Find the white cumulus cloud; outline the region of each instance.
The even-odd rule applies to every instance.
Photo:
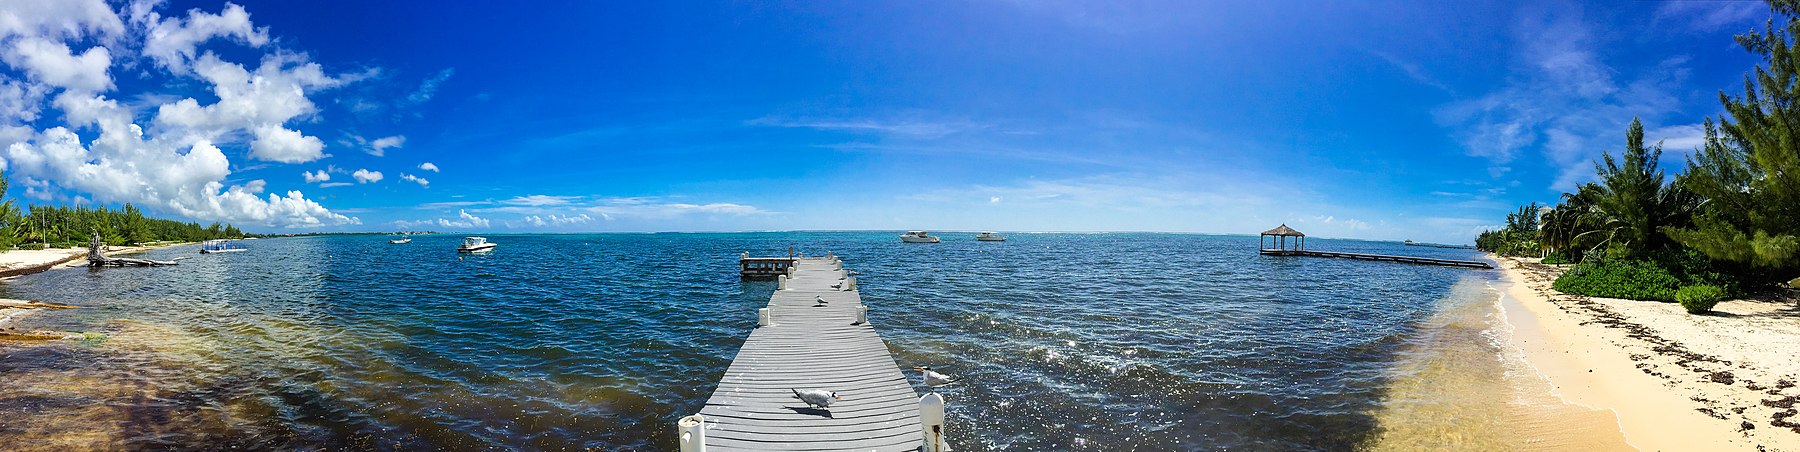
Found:
[[[434,164],[430,162],[424,162],[418,166],[419,169],[427,171],[435,172],[439,172],[439,167]]]
[[[363,184],[378,182],[384,178],[383,174],[378,171],[370,171],[366,169],[359,169],[352,173],[352,177],[359,183],[365,183]]]
[[[111,54],[107,48],[96,46],[76,55],[66,43],[38,37],[16,39],[6,50],[3,57],[9,65],[24,70],[31,79],[59,88],[90,92],[97,92],[109,89],[113,84],[107,70],[111,64]]]
[[[524,217],[524,221],[531,225],[540,227],[549,226],[559,226],[594,222],[594,218],[586,214],[580,214],[572,216],[561,216],[554,214],[547,215],[532,215]]]
[[[358,219],[333,212],[298,191],[271,192],[263,179],[230,183],[232,166],[223,145],[281,161],[301,160],[318,151],[305,136],[281,127],[286,121],[311,112],[303,89],[336,85],[304,57],[285,53],[267,56],[257,76],[210,53],[202,53],[203,72],[158,73],[139,67],[134,77],[170,76],[173,83],[143,84],[162,87],[197,81],[212,87],[219,102],[203,106],[193,99],[165,102],[174,96],[154,92],[114,93],[114,60],[128,61],[141,55],[154,59],[162,47],[152,43],[171,37],[157,28],[156,1],[130,4],[132,20],[128,22],[104,0],[0,1],[0,112],[0,165],[27,196],[48,200],[136,204],[147,209],[188,218],[277,226],[309,226],[355,224]],[[224,18],[248,22],[240,7],[227,6]],[[247,94],[286,92],[276,103]],[[173,53],[192,60],[194,50]],[[120,99],[140,99],[131,104],[120,103]],[[156,118],[142,125],[139,119]]]
[[[326,170],[319,170],[315,172],[304,172],[302,173],[307,183],[316,183],[329,181],[331,176]]]
[[[267,29],[254,27],[250,20],[250,15],[242,6],[228,3],[219,14],[212,14],[196,9],[189,10],[186,20],[175,17],[165,19],[156,11],[144,11],[134,14],[134,22],[141,23],[147,28],[143,54],[151,58],[159,65],[178,74],[186,71],[190,62],[196,57],[197,46],[216,37],[230,38],[253,47],[261,47],[269,42]],[[138,6],[149,2],[140,2]]]
[[[405,173],[401,173],[400,177],[402,180],[416,183],[423,187],[428,186],[429,182],[427,179],[419,177],[409,174]]]

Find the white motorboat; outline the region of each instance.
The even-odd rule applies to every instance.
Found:
[[[404,236],[394,239],[389,240],[389,244],[408,244],[413,240],[409,237]]]
[[[460,253],[474,253],[491,252],[496,244],[487,242],[486,238],[482,237],[465,237],[462,243],[457,250]]]
[[[997,235],[992,232],[982,232],[977,235],[976,239],[980,241],[1001,242],[1006,240],[1005,237]]]
[[[218,239],[216,240],[209,240],[202,242],[201,246],[200,253],[205,254],[211,254],[248,251],[248,249],[238,245],[227,239]]]
[[[940,238],[933,236],[929,236],[926,231],[908,231],[900,236],[901,240],[906,243],[940,243]]]

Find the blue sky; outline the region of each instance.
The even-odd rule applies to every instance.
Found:
[[[760,2],[546,2],[521,5],[484,2],[69,2],[0,1],[0,157],[20,203],[134,204],[161,216],[233,222],[253,231],[709,231],[831,229],[1256,232],[1283,222],[1316,236],[1466,242],[1520,203],[1549,200],[1592,175],[1592,159],[1621,147],[1626,123],[1640,116],[1674,168],[1697,143],[1699,121],[1719,113],[1718,92],[1737,92],[1755,61],[1730,38],[1769,19],[1767,7],[1755,2],[1580,3],[1538,2],[826,2],[777,5]]]

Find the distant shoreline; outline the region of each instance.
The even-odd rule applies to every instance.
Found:
[[[1500,265],[1507,284],[1502,304],[1506,321],[1515,329],[1510,339],[1537,373],[1551,384],[1551,393],[1569,403],[1612,412],[1628,444],[1644,450],[1757,450],[1760,445],[1782,450],[1800,450],[1800,425],[1787,423],[1796,411],[1787,407],[1800,398],[1800,353],[1791,345],[1800,339],[1800,316],[1791,300],[1728,300],[1716,306],[1717,315],[1688,315],[1679,304],[1571,296],[1549,288],[1564,268],[1527,259],[1493,257]]]

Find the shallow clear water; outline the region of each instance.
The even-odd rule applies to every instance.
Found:
[[[153,251],[151,257],[195,256],[172,268],[51,271],[3,283],[0,295],[94,307],[29,317],[18,326],[101,333],[87,340],[42,347],[0,347],[0,373],[15,382],[16,396],[0,397],[0,438],[145,447],[199,444],[261,448],[524,448],[673,449],[675,419],[700,410],[775,284],[737,280],[737,254],[836,253],[856,272],[872,321],[902,365],[926,364],[969,380],[945,390],[956,450],[1133,449],[1345,449],[1365,445],[1381,431],[1377,417],[1409,345],[1430,337],[1428,321],[1461,280],[1495,278],[1492,271],[1313,258],[1258,256],[1256,237],[1161,234],[1010,234],[1008,243],[976,242],[970,234],[948,234],[941,244],[901,244],[894,233],[843,233],[500,235],[493,255],[460,257],[453,252],[458,236],[419,236],[409,245],[388,245],[385,237],[315,237],[248,241],[251,252],[201,256],[192,246]],[[1308,248],[1473,259],[1475,251],[1314,239]]]

